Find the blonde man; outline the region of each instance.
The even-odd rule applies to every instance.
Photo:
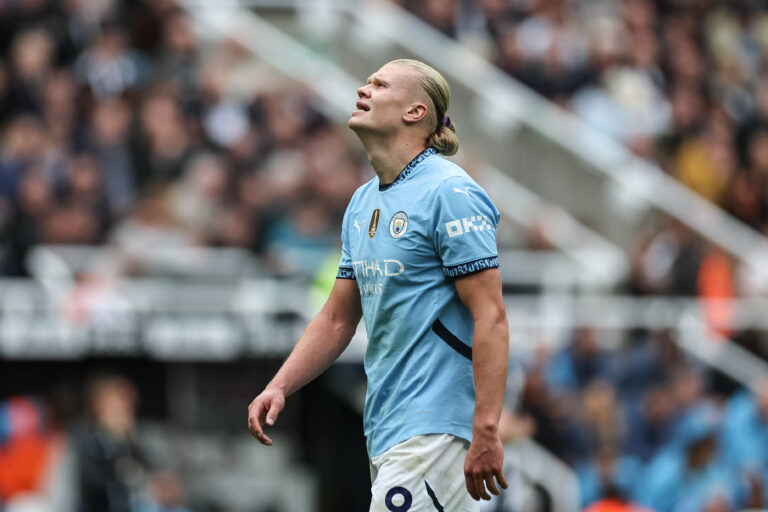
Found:
[[[348,124],[361,140],[377,176],[357,190],[346,211],[342,229],[342,257],[335,285],[325,306],[310,323],[286,362],[261,394],[249,405],[249,429],[262,444],[272,444],[262,425],[273,425],[289,396],[327,368],[343,352],[363,315],[369,340],[365,361],[368,384],[364,418],[372,481],[371,511],[445,510],[452,511],[478,511],[476,500],[489,498],[507,486],[502,469],[503,455],[497,429],[505,385],[508,349],[508,330],[502,296],[496,244],[496,229],[499,213],[486,194],[461,168],[438,155],[452,155],[459,149],[453,123],[446,115],[450,93],[445,79],[431,67],[413,60],[395,60],[378,69],[357,92],[359,98]]]

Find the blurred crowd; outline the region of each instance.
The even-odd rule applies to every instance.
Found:
[[[590,329],[575,330],[565,347],[550,354],[542,350],[527,366],[525,382],[516,402],[508,404],[500,427],[503,437],[509,440],[530,436],[570,465],[578,475],[582,509],[594,511],[720,512],[768,508],[768,376],[746,390],[712,370],[697,365],[673,341],[673,333],[665,331],[631,333],[625,347],[620,350],[605,350],[600,342],[601,332]]]
[[[396,0],[446,34],[478,49],[506,72],[624,144],[642,156],[657,162],[664,170],[761,233],[768,233],[768,13],[763,2],[752,0],[623,0]]]
[[[0,155],[0,276],[28,275],[27,253],[36,244],[106,244],[121,251],[117,274],[139,274],[150,271],[148,246],[160,251],[200,247],[237,247],[265,257],[274,272],[313,275],[317,262],[337,247],[339,222],[346,204],[366,171],[364,156],[345,129],[328,123],[308,91],[262,68],[234,41],[203,48],[188,18],[173,1],[119,0],[85,1],[24,0],[0,3]]]

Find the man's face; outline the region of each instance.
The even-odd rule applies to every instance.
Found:
[[[352,114],[347,125],[356,132],[367,131],[383,133],[396,131],[403,124],[403,118],[410,106],[418,100],[415,92],[418,85],[413,71],[406,67],[395,64],[387,64],[377,71],[368,79],[366,84],[358,89],[357,109]]]

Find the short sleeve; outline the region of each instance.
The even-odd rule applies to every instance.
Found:
[[[435,245],[443,264],[443,274],[447,277],[456,278],[490,268],[495,268],[499,266],[498,254],[496,242],[496,232],[499,219],[499,212],[484,190],[469,178],[456,177],[446,180],[441,185],[433,204],[435,224]]]
[[[348,236],[348,216],[349,208],[344,216],[342,223],[342,231],[341,235],[342,245],[342,256],[339,265],[339,269],[336,278],[339,279],[349,279],[353,280],[355,279],[350,250]]]

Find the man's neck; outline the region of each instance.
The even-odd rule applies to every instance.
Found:
[[[406,139],[389,137],[385,139],[370,137],[361,137],[364,146],[369,160],[378,177],[381,184],[389,184],[393,182],[404,168],[426,147],[423,143],[416,143],[412,138]]]

